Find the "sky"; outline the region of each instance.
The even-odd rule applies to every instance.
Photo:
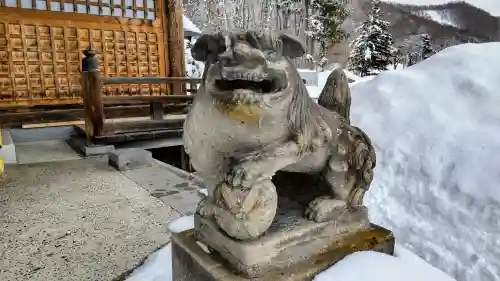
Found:
[[[475,6],[488,12],[494,16],[500,17],[500,0],[463,0],[463,1]],[[454,0],[382,0],[385,2],[394,2],[403,4],[424,5],[432,5],[443,4],[451,2],[455,2],[459,0],[452,1]]]

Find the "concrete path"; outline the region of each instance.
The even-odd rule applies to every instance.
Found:
[[[75,151],[64,141],[41,141],[43,142],[38,142],[20,143],[16,144],[17,163],[22,164],[49,162],[69,160],[79,159],[83,158]]]
[[[161,165],[122,173],[108,166],[106,159],[98,158],[83,159],[7,166],[4,179],[0,179],[0,280],[5,281],[87,280],[98,281],[111,280],[125,271],[133,268],[151,252],[168,242],[170,238],[167,228],[168,223],[185,214],[193,213],[199,199],[196,188]],[[31,157],[30,163],[46,160],[53,161],[64,157],[55,159]],[[51,147],[60,152],[54,148],[54,143],[44,143],[45,147]]]

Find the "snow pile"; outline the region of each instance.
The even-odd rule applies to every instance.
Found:
[[[125,281],[172,281],[172,251],[171,244],[169,243],[161,249],[150,255],[140,267],[133,271],[131,275]],[[184,216],[169,224],[168,230],[173,233],[179,233],[194,228],[194,216]]]
[[[402,247],[396,246],[396,258],[382,253],[368,251],[355,253],[348,256],[329,269],[315,277],[314,281],[358,281],[362,280],[379,281],[456,281],[438,269],[435,268],[426,263],[412,253]]]
[[[326,81],[328,77],[333,70],[329,70],[329,71],[318,72],[318,85],[316,86],[308,86],[306,87],[310,96],[314,99],[318,99],[326,83]],[[348,70],[344,69],[344,73],[345,73],[348,79],[355,80],[350,85],[363,81],[370,80],[375,76],[370,76],[360,77],[356,75]],[[300,69],[300,71],[310,71],[312,70],[308,70]]]
[[[417,256],[400,246],[396,245],[394,257],[379,253],[367,251],[353,254],[347,257],[329,269],[321,273],[315,277],[314,281],[357,281],[361,280],[382,281],[421,281],[425,280],[434,281],[456,281],[439,270],[431,266]],[[172,281],[172,251],[171,244],[169,244],[148,257],[142,266],[133,271],[133,272],[125,281]],[[193,216],[185,216],[171,223],[168,228],[172,232],[177,233],[194,228],[194,220]],[[358,269],[363,267],[363,271]]]
[[[400,243],[432,264],[462,281],[487,281],[500,280],[500,175],[500,71],[500,43],[468,44],[451,47],[409,68],[381,73],[370,81],[359,83],[352,87],[352,123],[364,130],[371,138],[377,151],[377,165],[372,186],[366,199],[373,221],[392,229]]]
[[[189,18],[184,15],[183,16],[183,22],[184,36],[200,36],[202,32],[201,31]]]

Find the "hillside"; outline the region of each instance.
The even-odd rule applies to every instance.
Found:
[[[399,0],[398,3],[385,1],[381,4],[381,9],[384,14],[384,19],[389,21],[391,25],[390,31],[395,38],[396,42],[400,44],[409,37],[427,32],[432,37],[434,48],[439,49],[456,43],[500,41],[500,17],[492,16],[490,13],[468,3],[464,2],[455,2],[437,5],[417,5],[401,4],[401,2],[409,2],[404,0]],[[371,9],[371,0],[351,0],[351,15],[349,21],[346,22],[346,30],[352,32],[367,16]],[[420,0],[414,2],[421,2],[426,3],[430,1]],[[351,39],[357,34],[352,33]]]
[[[487,12],[493,16],[500,17],[500,2],[497,0],[383,0],[381,1],[392,3],[403,4],[407,4],[420,6],[431,5],[440,5],[449,3],[454,2],[465,2]]]

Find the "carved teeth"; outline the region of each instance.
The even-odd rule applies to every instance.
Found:
[[[264,73],[246,72],[241,72],[231,71],[223,69],[221,72],[221,77],[222,79],[231,81],[234,80],[241,80],[254,81],[259,82],[264,80],[268,77],[268,73]]]

